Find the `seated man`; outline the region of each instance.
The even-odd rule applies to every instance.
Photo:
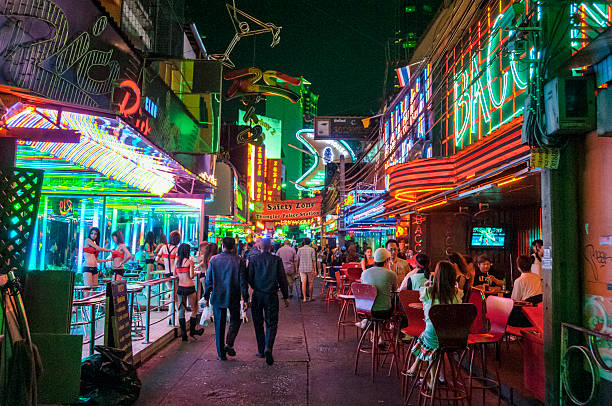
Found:
[[[361,276],[361,283],[373,285],[377,287],[377,295],[372,308],[372,317],[377,318],[386,319],[390,317],[392,313],[392,303],[391,299],[392,291],[397,290],[397,279],[396,274],[387,268],[387,264],[392,254],[386,248],[378,248],[374,254],[375,266],[365,270]]]
[[[532,261],[530,257],[522,255],[517,258],[517,264],[518,268],[522,275],[515,280],[511,298],[516,301],[526,301],[539,295],[541,302],[542,288],[541,280],[539,275],[531,272]]]
[[[539,275],[531,272],[532,261],[530,257],[522,255],[517,258],[517,263],[521,276],[514,281],[514,286],[511,297],[515,301],[527,301],[536,304],[542,301],[542,285]],[[529,327],[531,324],[523,313],[521,307],[514,307],[508,319],[508,324],[517,327]]]

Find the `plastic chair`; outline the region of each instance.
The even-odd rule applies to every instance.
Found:
[[[348,279],[351,283],[359,281],[361,278],[362,271],[360,265],[358,266],[360,267],[348,267],[346,270],[346,275]]]
[[[357,376],[359,358],[360,352],[371,354],[371,377],[372,381],[380,363],[380,357],[384,354],[386,360],[387,355],[392,355],[389,375],[394,363],[397,370],[397,363],[394,339],[389,331],[385,327],[385,323],[390,320],[373,317],[372,312],[372,307],[377,295],[377,286],[358,283],[353,283],[351,287],[355,300],[355,307],[358,315],[362,316],[368,320],[367,324],[362,333],[356,350],[355,367],[354,372]],[[366,334],[371,330],[372,332],[372,340],[371,345],[367,346]],[[388,347],[386,350],[379,348],[379,339],[385,340]]]
[[[340,341],[340,333],[341,329],[345,339],[345,327],[350,326],[355,327],[358,337],[358,330],[355,324],[357,321],[357,311],[355,305],[355,296],[345,291],[344,281],[340,277],[340,272],[336,272],[336,277],[338,289],[337,299],[341,305],[337,324],[338,328],[337,335],[337,340]],[[354,317],[352,321],[347,320],[347,318],[350,307],[353,308]],[[349,291],[351,286],[347,285]]]
[[[485,402],[485,391],[488,389],[497,389],[498,395],[498,405],[501,405],[501,390],[498,366],[495,369],[495,379],[487,377],[486,348],[486,344],[494,344],[499,357],[499,344],[506,334],[506,325],[514,304],[512,299],[490,295],[486,300],[487,317],[490,323],[490,329],[488,333],[478,334],[470,334],[468,340],[469,346],[468,353],[470,357],[469,366],[468,383],[470,394],[470,400],[473,389],[478,389],[483,391],[483,406]],[[482,375],[475,377],[473,374],[473,367],[475,355],[480,350]]]
[[[477,314],[475,319],[470,329],[470,333],[479,334],[486,333],[488,330],[486,315],[486,305],[484,293],[476,289],[472,289],[470,295],[468,302],[475,305],[477,310]]]
[[[401,330],[402,333],[408,336],[412,337],[406,353],[403,358],[403,366],[401,371],[402,389],[402,393],[405,397],[405,400],[409,399],[412,393],[412,391],[408,394],[408,385],[411,383],[407,372],[411,364],[410,350],[418,338],[425,329],[424,312],[422,309],[411,308],[409,305],[420,301],[420,294],[418,290],[404,290],[399,292],[399,299],[408,323],[407,327]]]
[[[452,354],[461,352],[464,354],[467,347],[469,331],[477,313],[476,307],[470,303],[461,304],[439,305],[432,306],[429,312],[429,318],[433,324],[438,338],[439,345],[437,358],[434,362],[430,362],[425,372],[426,381],[431,371],[435,371],[430,387],[423,382],[419,391],[418,404],[421,405],[421,399],[429,400],[432,406],[437,399],[441,404],[456,403],[461,400],[469,400],[469,393],[466,387],[461,366],[463,355],[457,360]],[[446,387],[444,391],[446,397],[441,396],[439,384],[439,378],[442,373],[446,381]],[[418,370],[416,376],[419,376],[420,368]]]

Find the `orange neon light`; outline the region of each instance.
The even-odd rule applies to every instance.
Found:
[[[423,210],[434,207],[440,206],[446,204],[447,202],[448,201],[444,200],[440,202],[439,202],[429,205],[418,208],[417,210]]]
[[[497,186],[501,186],[499,187],[506,185],[520,180],[526,177],[524,176],[522,177],[515,178],[513,177],[512,179],[502,182],[498,183]]]
[[[126,91],[123,99],[119,106],[119,113],[125,116],[128,116],[134,114],[139,111],[141,100],[141,94],[140,90],[138,86],[134,81],[130,80],[125,80],[120,83],[119,87],[124,88],[124,87],[130,89],[135,95],[136,99],[133,105],[128,107],[128,103],[130,98],[130,92]]]
[[[470,179],[474,177],[475,177],[476,173],[472,173],[471,175],[466,176],[466,179]]]

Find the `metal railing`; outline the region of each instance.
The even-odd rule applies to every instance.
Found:
[[[83,341],[83,345],[88,345],[89,349],[89,355],[93,354],[96,339],[103,337],[104,333],[96,335],[97,326],[97,322],[105,317],[105,310],[102,304],[104,304],[106,299],[105,292],[99,292],[90,296],[73,301],[73,312],[75,319],[71,324],[71,332],[76,328],[83,326],[84,337],[88,337]]]
[[[608,344],[612,343],[612,335],[592,330],[566,323],[561,323],[561,372],[560,381],[561,398],[562,402],[567,397],[574,405],[584,406],[590,404],[598,395],[600,379],[599,374],[600,369],[608,373],[612,373],[612,366],[606,364],[600,353],[599,344],[604,342]],[[584,358],[581,363],[585,371],[589,373],[591,377],[591,384],[587,391],[588,395],[581,399],[572,386],[570,375],[579,371],[570,367],[570,359],[574,354]],[[579,384],[585,389],[585,380],[581,379]],[[579,343],[570,345],[570,341]]]
[[[163,321],[170,317],[173,328],[176,324],[175,315],[177,309],[175,308],[176,290],[176,285],[177,277],[170,277],[166,278],[151,280],[138,283],[145,286],[146,295],[145,324],[145,331],[144,344],[150,344],[150,326]],[[151,322],[151,310],[155,310],[159,311],[163,305],[172,306],[173,311],[168,313],[167,315],[154,322]],[[151,304],[153,298],[157,298],[157,305],[153,306]],[[153,294],[153,287],[158,285],[158,289],[157,293]],[[167,300],[163,297],[170,293],[170,299]],[[172,288],[167,288],[169,284]]]

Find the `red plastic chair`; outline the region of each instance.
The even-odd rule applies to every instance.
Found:
[[[354,282],[359,281],[361,278],[362,271],[360,266],[358,267],[348,267],[345,272],[347,277],[351,283]]]
[[[484,293],[476,289],[472,289],[468,302],[475,305],[477,312],[476,317],[470,329],[470,333],[479,334],[486,333],[488,329],[486,316],[486,311],[485,298]]]
[[[496,380],[487,376],[486,349],[486,344],[494,344],[499,355],[499,344],[506,334],[506,330],[507,322],[514,305],[514,303],[512,299],[490,295],[486,300],[486,314],[490,324],[490,329],[488,333],[478,334],[470,334],[468,338],[469,347],[468,351],[470,356],[468,382],[470,394],[470,399],[473,389],[481,389],[483,392],[483,406],[485,403],[485,391],[488,389],[497,389],[498,395],[498,405],[501,405],[501,390],[498,366],[495,369]],[[482,375],[475,377],[473,374],[473,366],[475,354],[480,351],[481,359],[480,357]],[[474,381],[478,382],[474,386]]]
[[[394,338],[391,334],[386,334],[385,323],[389,320],[383,320],[372,317],[372,308],[377,295],[377,288],[373,285],[358,283],[353,283],[351,287],[355,300],[356,313],[366,318],[368,322],[361,335],[356,351],[355,366],[354,372],[357,376],[359,356],[361,352],[371,354],[371,377],[372,381],[380,363],[381,354],[385,356],[384,360],[388,355],[392,355],[391,366],[389,372],[389,376],[394,363],[397,371],[397,362]],[[379,338],[385,340],[388,347],[386,350],[379,348]],[[366,339],[367,333],[372,330],[372,341],[369,347]]]
[[[399,300],[400,302],[408,322],[408,326],[400,331],[408,336],[412,337],[407,349],[403,357],[403,366],[401,371],[402,389],[402,393],[405,397],[405,400],[409,399],[408,388],[410,381],[407,372],[411,364],[411,355],[410,350],[418,338],[425,329],[424,312],[423,310],[410,307],[409,305],[420,301],[420,294],[418,290],[404,290],[399,292]]]

